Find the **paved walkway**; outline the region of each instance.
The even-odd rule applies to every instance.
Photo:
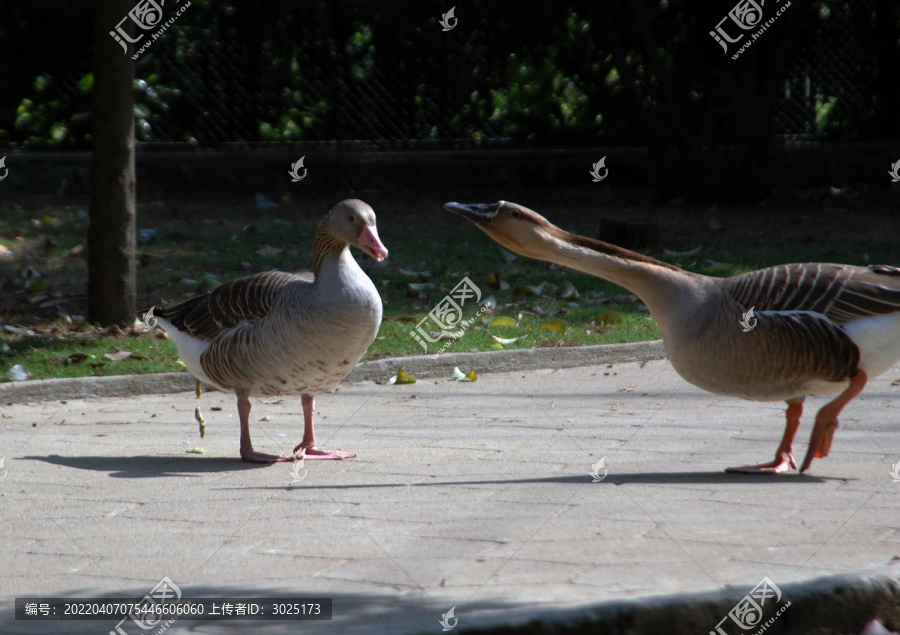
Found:
[[[296,474],[289,463],[255,467],[239,460],[237,413],[233,398],[222,393],[154,395],[0,406],[0,454],[6,457],[0,488],[0,633],[108,633],[115,622],[15,622],[11,616],[11,599],[24,596],[141,597],[167,576],[189,597],[334,596],[334,620],[307,624],[303,633],[441,633],[440,616],[454,606],[460,632],[488,622],[537,613],[551,615],[588,604],[730,589],[739,598],[766,576],[783,589],[793,583],[846,572],[880,572],[899,577],[900,535],[900,485],[889,474],[900,455],[900,387],[890,386],[891,372],[874,380],[846,410],[829,458],[815,461],[807,475],[756,477],[723,473],[726,466],[771,459],[783,429],[783,404],[759,404],[709,395],[683,382],[664,360],[577,368],[483,374],[474,384],[432,379],[409,385],[348,384],[318,399],[318,441],[325,448],[356,451],[358,458],[342,462],[307,461]],[[257,450],[288,453],[303,435],[300,398],[254,400],[252,433]],[[166,633],[298,633],[297,622],[181,622],[174,623]],[[814,411],[825,400],[810,400],[795,452],[803,457]],[[708,634],[725,612],[699,618],[694,632]],[[208,426],[202,441],[192,411],[199,403]],[[599,483],[588,474],[600,459],[605,458]]]

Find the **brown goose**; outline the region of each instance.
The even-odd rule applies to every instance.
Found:
[[[352,257],[347,247],[354,245],[380,262],[389,254],[378,236],[374,210],[362,200],[350,199],[337,204],[319,224],[313,244],[313,276],[270,271],[229,281],[209,292],[155,311],[159,323],[178,346],[180,358],[199,380],[236,394],[241,429],[240,452],[244,460],[254,462],[288,461],[295,459],[338,459],[355,457],[354,453],[329,451],[316,447],[313,422],[316,395],[336,387],[353,368],[375,338],[382,319],[382,301],[374,285]],[[250,397],[300,393],[304,414],[304,438],[294,449],[295,457],[263,454],[253,450],[249,430]]]
[[[806,395],[841,393],[819,410],[801,471],[808,469],[814,457],[827,457],[842,408],[863,390],[868,378],[882,374],[900,358],[900,267],[882,266],[862,267],[836,264],[814,263],[780,265],[728,278],[715,278],[687,272],[670,264],[603,242],[567,233],[530,209],[503,201],[493,204],[447,203],[444,208],[469,220],[507,249],[531,258],[553,262],[603,278],[628,289],[643,300],[658,323],[671,364],[684,379],[710,392],[760,401],[785,400],[788,404],[786,429],[773,461],[754,466],[741,466],[727,470],[748,473],[780,473],[796,467],[792,449]]]

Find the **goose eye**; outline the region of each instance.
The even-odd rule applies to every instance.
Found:
[[[355,215],[351,214],[349,215],[349,219],[351,223],[355,223],[356,222],[356,218]]]
[[[520,217],[521,213],[517,210],[515,210],[511,212],[511,215],[516,218]]]

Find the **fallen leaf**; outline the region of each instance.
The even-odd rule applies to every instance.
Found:
[[[266,422],[271,420],[271,416],[267,415],[265,416],[260,418],[259,421],[262,422]]]
[[[255,253],[256,255],[264,257],[269,256],[277,256],[281,254],[284,250],[265,245],[259,249]]]
[[[514,262],[514,261],[518,260],[519,256],[505,249],[500,248],[500,252],[503,254],[504,260],[508,263]]]
[[[514,327],[518,325],[517,321],[505,316],[497,316],[487,322],[487,326],[494,327]]]
[[[414,282],[406,283],[407,287],[410,291],[418,292],[422,292],[436,287],[436,283],[420,282],[421,283]]]
[[[567,327],[567,325],[564,321],[559,319],[555,319],[545,323],[541,326],[541,330],[551,330],[556,331],[560,333],[564,333]]]
[[[467,382],[476,381],[478,377],[474,370],[474,369],[467,374],[464,374],[458,367],[454,367],[453,374],[454,379],[459,382]]]
[[[199,425],[199,431],[201,439],[205,437],[206,425],[205,420],[203,417],[199,406],[196,406],[194,414],[195,418]]]
[[[389,381],[392,384],[412,384],[417,382],[413,377],[403,370],[402,366],[396,375],[391,377]]]
[[[407,316],[406,315],[395,318],[395,321],[402,322],[412,323],[416,324],[420,321],[418,318],[411,316]]]
[[[900,386],[900,378],[899,378],[892,380],[890,385],[895,386]]]
[[[112,361],[121,361],[125,359],[131,358],[138,359],[147,359],[143,355],[127,351],[118,350],[116,353],[108,353],[103,356]]]
[[[68,365],[81,363],[82,362],[89,358],[89,355],[84,353],[76,353],[66,357],[52,358],[50,361],[58,363],[63,363]]]
[[[560,288],[559,293],[559,297],[562,299],[577,299],[580,297],[577,290],[573,284],[566,280]]]
[[[492,339],[496,342],[501,343],[499,344],[506,345],[511,344],[528,336],[530,333],[514,338],[501,338],[490,333]]]
[[[197,454],[206,454],[207,450],[203,448],[198,447],[194,447],[187,450],[186,449],[186,453]]]
[[[619,389],[618,391],[621,392],[632,392],[636,389],[636,385],[630,385],[632,386],[627,386]]]
[[[519,295],[531,296],[543,294],[546,287],[546,283],[542,283],[534,286],[524,285],[519,285],[514,289],[514,294]]]
[[[613,310],[607,310],[600,313],[597,317],[597,322],[600,323],[607,324],[622,323],[623,319],[621,315]]]

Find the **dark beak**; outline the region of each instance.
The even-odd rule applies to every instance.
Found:
[[[466,204],[454,202],[449,202],[444,204],[444,209],[469,220],[481,227],[485,227],[490,224],[503,201],[491,204]]]

